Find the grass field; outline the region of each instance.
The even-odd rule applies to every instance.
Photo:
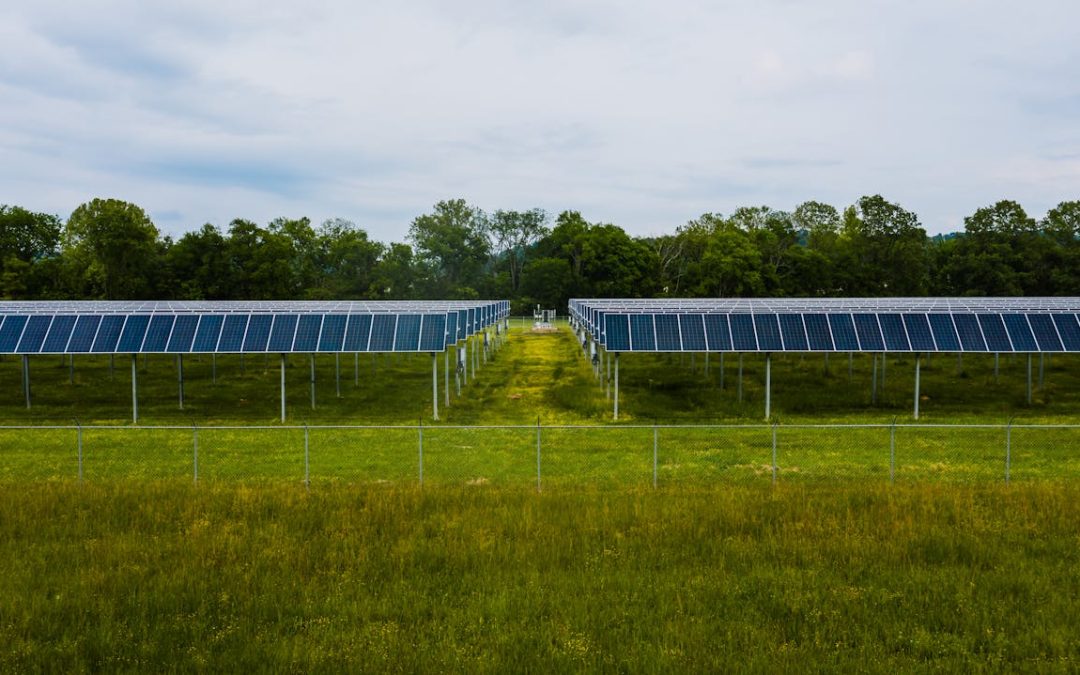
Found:
[[[1074,486],[935,486],[821,489],[805,487],[598,491],[546,494],[486,487],[299,490],[282,486],[217,488],[131,482],[111,485],[33,484],[0,494],[0,645],[0,671],[330,671],[403,672],[732,671],[989,671],[1076,672],[1080,655],[1078,597],[1080,593],[1080,491]]]

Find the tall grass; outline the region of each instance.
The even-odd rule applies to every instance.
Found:
[[[736,487],[666,490],[534,492],[489,486],[311,490],[285,486],[198,488],[149,482],[35,485],[0,491],[0,650],[1,671],[179,670],[560,672],[583,669],[642,672],[722,670],[1016,670],[1075,672],[1080,651],[1080,618],[1075,603],[1080,587],[1076,524],[1080,519],[1080,489],[1067,485],[884,488]]]

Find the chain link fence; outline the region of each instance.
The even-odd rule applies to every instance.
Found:
[[[742,484],[796,482],[897,482],[1064,481],[1080,477],[1080,425],[938,425],[892,424],[840,425],[372,426],[73,426],[0,427],[0,481],[43,480],[184,480],[196,483],[282,481],[314,485],[343,484],[402,484],[527,486],[544,489],[670,486],[718,483]]]

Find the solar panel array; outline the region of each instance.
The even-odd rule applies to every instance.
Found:
[[[509,302],[396,303],[255,302],[251,303],[134,303],[80,302],[0,303],[0,353],[35,354],[78,353],[196,353],[439,352],[509,315]]]
[[[991,298],[969,299],[936,298],[932,299],[904,299],[657,301],[571,300],[570,315],[609,351],[676,352],[1037,352],[1080,352],[1080,298]]]

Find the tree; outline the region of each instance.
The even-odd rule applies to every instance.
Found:
[[[514,211],[498,210],[492,215],[488,224],[488,230],[491,241],[491,250],[496,259],[505,259],[509,272],[510,290],[515,295],[521,282],[521,272],[525,264],[529,247],[550,232],[546,226],[548,215],[541,209],[535,208],[527,211]]]
[[[325,221],[316,231],[315,250],[315,264],[320,281],[318,287],[309,291],[308,296],[338,299],[356,299],[367,298],[371,292],[376,266],[385,249],[382,245],[369,239],[367,233],[348,220],[338,218]]]
[[[481,209],[471,206],[461,199],[437,202],[432,213],[419,216],[411,223],[408,237],[415,247],[415,255],[428,276],[428,291],[429,295],[449,298],[468,297],[475,295],[480,282],[480,274],[488,257],[490,246],[487,236],[487,218]]]
[[[216,227],[208,223],[198,231],[186,233],[168,249],[167,258],[172,272],[178,280],[179,290],[178,297],[185,299],[198,299],[217,300],[230,298],[229,277],[229,253],[227,240]]]
[[[924,294],[928,283],[927,239],[916,215],[878,195],[861,197],[856,204],[845,211],[842,223],[842,245],[850,249],[842,255],[845,259],[845,292],[850,295],[883,296],[918,296]]]
[[[95,199],[76,208],[69,218],[63,233],[63,252],[76,266],[76,275],[81,277],[83,289],[86,295],[108,299],[132,299],[149,297],[154,287],[153,279],[158,268],[158,230],[144,211],[136,205],[116,199]]]
[[[372,285],[371,295],[377,299],[394,300],[412,299],[417,297],[416,284],[416,271],[413,250],[406,244],[392,243],[380,259],[374,271],[374,278]]]
[[[38,274],[47,262],[57,256],[61,225],[60,219],[54,215],[32,212],[17,206],[0,205],[0,286],[0,296],[14,299],[38,297],[47,291],[47,287],[55,284],[56,280],[47,274]]]

